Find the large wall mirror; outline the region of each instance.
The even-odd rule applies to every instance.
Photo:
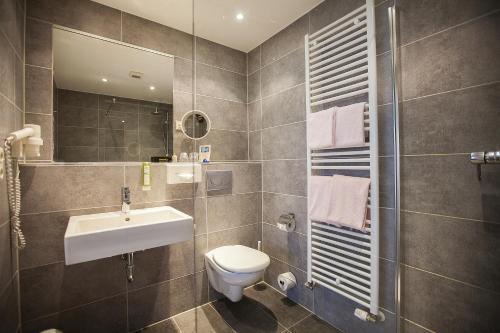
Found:
[[[54,74],[53,80],[54,102],[54,161],[70,162],[149,161],[170,156],[173,148],[173,91],[174,57],[166,54],[54,26],[53,33]]]

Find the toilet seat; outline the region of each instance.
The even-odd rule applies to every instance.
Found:
[[[240,245],[233,245],[231,246],[222,246],[213,251],[213,259],[217,265],[228,271],[236,273],[253,273],[264,269],[271,263],[268,255],[252,248]]]

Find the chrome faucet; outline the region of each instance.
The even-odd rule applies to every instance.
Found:
[[[122,213],[128,213],[130,210],[131,198],[130,191],[129,187],[122,187],[121,191],[122,207]]]

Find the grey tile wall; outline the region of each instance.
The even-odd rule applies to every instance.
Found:
[[[121,98],[116,98],[116,103],[112,102],[112,96],[80,92],[62,89],[58,89],[56,94],[58,99],[56,136],[58,140],[57,145],[57,161],[72,162],[117,161],[150,161],[151,156],[159,156],[172,155],[173,145],[173,130],[174,130],[172,105],[168,104]],[[152,114],[158,110],[159,114]],[[170,122],[165,123],[169,118]]]
[[[110,315],[113,320],[124,320],[123,326],[128,325],[130,331],[136,330],[208,301],[208,282],[204,267],[203,254],[208,250],[218,246],[230,244],[242,244],[256,248],[262,234],[261,191],[261,163],[244,163],[215,163],[203,169],[232,170],[234,179],[232,191],[225,195],[212,196],[206,192],[203,180],[194,190],[191,184],[166,185],[166,167],[159,164],[152,167],[152,189],[146,192],[141,190],[140,165],[80,165],[28,164],[22,166],[23,209],[22,219],[29,246],[21,255],[21,291],[23,326],[28,332],[54,327],[80,330],[73,327],[91,325],[80,321],[95,317],[97,331],[112,329],[123,331],[121,326],[110,326],[102,323],[98,312],[111,303],[117,306]],[[124,263],[119,256],[68,266],[64,265],[63,239],[69,216],[120,210],[120,188],[125,185],[131,188],[132,208],[152,207],[162,205],[170,205],[195,217],[196,237],[190,241],[140,252],[135,257],[135,281],[129,285],[123,270]],[[52,184],[57,182],[58,189],[54,190]]]
[[[24,72],[25,6],[24,1],[12,0],[0,0],[0,128],[0,138],[5,138],[9,133],[22,127],[24,111]],[[18,332],[20,325],[19,311],[20,307],[19,292],[19,279],[18,250],[14,242],[16,241],[10,227],[6,179],[0,179],[0,318],[0,331],[8,333]]]
[[[306,108],[304,58],[304,34],[316,31],[362,5],[364,1],[324,1],[324,2],[252,51],[248,55],[249,75],[249,128],[250,132],[249,147],[252,158],[262,158],[263,184],[263,250],[271,256],[271,264],[265,275],[265,282],[277,287],[277,275],[290,270],[298,280],[297,287],[287,292],[287,296],[303,305],[345,332],[390,332],[395,330],[394,301],[393,292],[395,264],[395,246],[393,210],[388,208],[381,213],[381,274],[380,279],[381,295],[380,302],[387,319],[383,324],[371,325],[356,322],[351,316],[356,304],[321,287],[316,287],[313,291],[303,286],[307,278],[307,220],[306,151]],[[382,160],[381,172],[385,175],[381,186],[388,195],[382,195],[384,206],[393,207],[392,189],[395,183],[390,181],[393,173],[390,162],[392,158],[392,121],[390,105],[382,106],[391,102],[389,59],[387,55],[388,40],[383,31],[376,38],[381,50],[378,63],[379,77],[379,99],[382,129],[380,133],[381,149],[388,161]],[[279,216],[285,213],[295,213],[297,225],[295,232],[286,233],[276,227]],[[386,24],[387,1],[376,8],[378,27]],[[260,76],[260,88],[256,87],[253,78]]]
[[[498,251],[495,246],[499,237],[498,227],[500,207],[500,174],[497,168],[485,167],[483,181],[478,181],[476,170],[468,161],[468,152],[498,149],[500,133],[490,126],[498,123],[498,85],[500,73],[494,63],[498,61],[498,51],[499,25],[498,2],[436,1],[432,3],[398,0],[400,14],[402,101],[400,108],[401,116],[401,204],[403,210],[401,224],[402,295],[402,316],[406,319],[403,324],[404,332],[418,332],[426,330],[440,332],[495,332],[500,328],[493,315],[500,304],[498,293]]]

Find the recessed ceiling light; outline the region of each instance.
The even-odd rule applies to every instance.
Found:
[[[155,91],[155,86],[150,86],[149,89],[153,91],[154,89]]]
[[[108,83],[108,79],[106,78],[102,78],[101,81],[106,83],[107,81]]]
[[[244,17],[243,13],[237,13],[236,18],[236,19],[240,21],[244,19]]]

